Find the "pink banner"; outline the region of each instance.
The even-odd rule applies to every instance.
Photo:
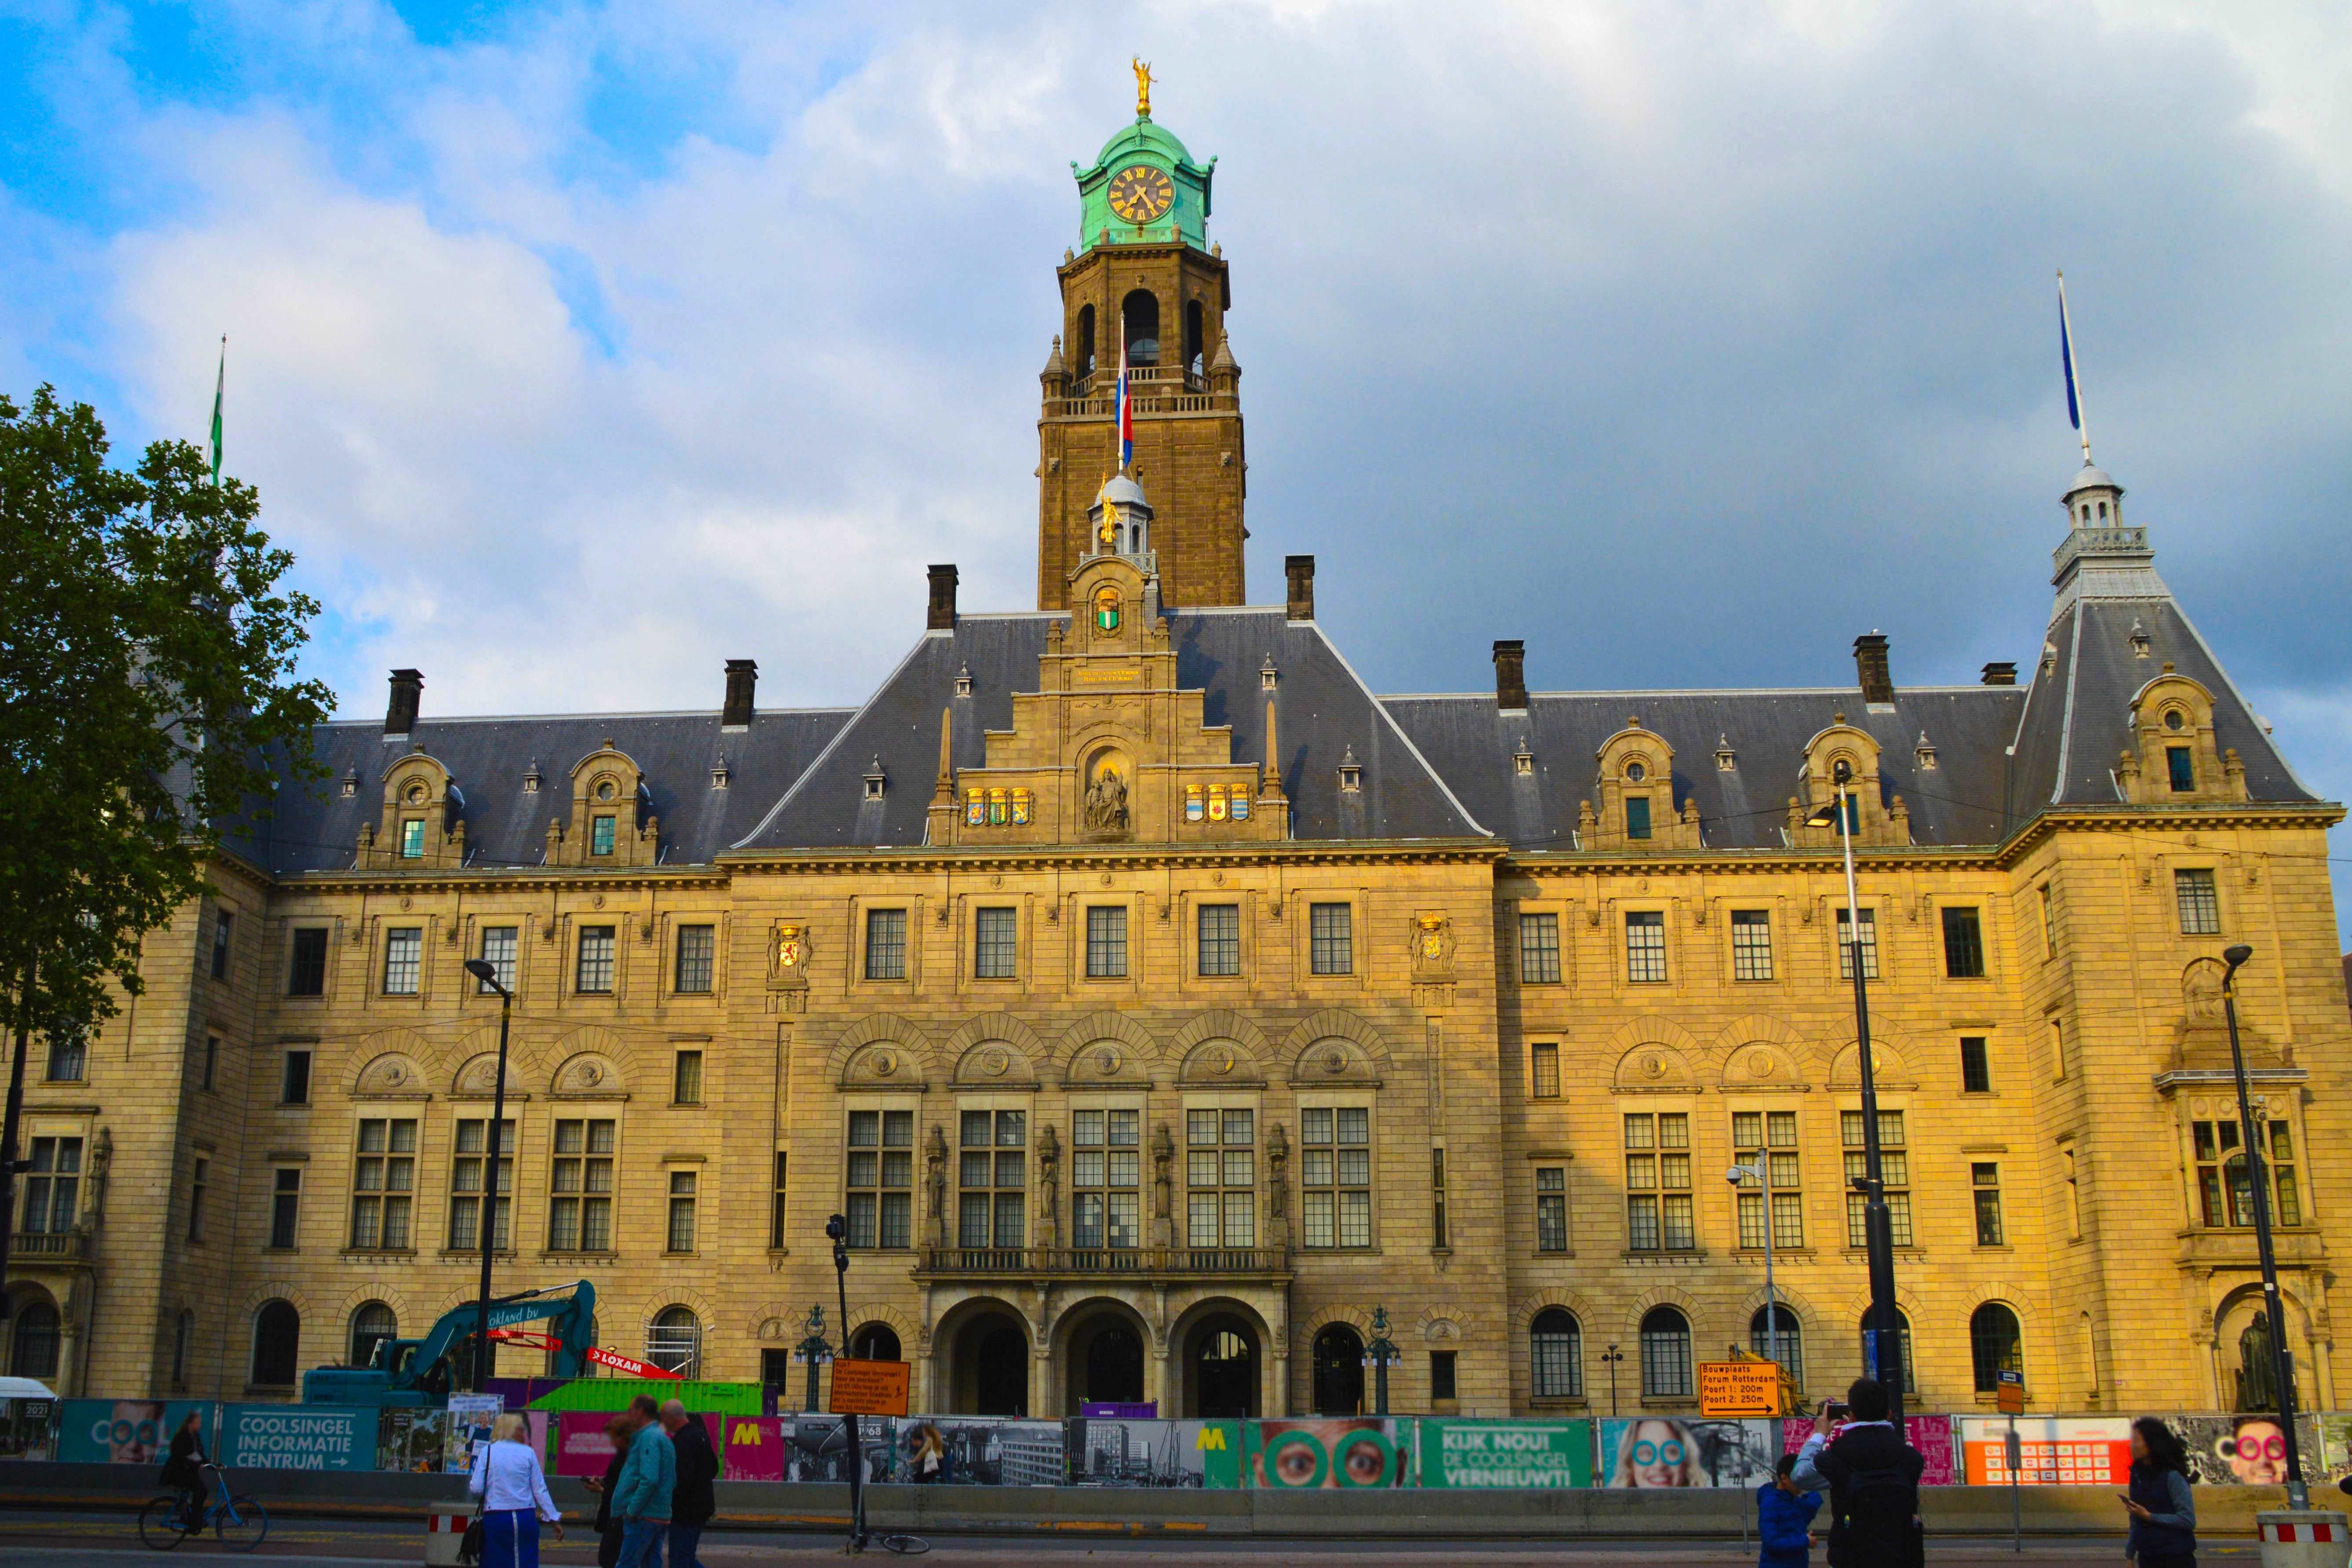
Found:
[[[554,1472],[560,1476],[601,1478],[615,1449],[603,1428],[614,1417],[611,1412],[553,1412],[558,1429]]]
[[[780,1481],[784,1479],[783,1423],[777,1417],[713,1416],[705,1419],[715,1430],[723,1420],[726,1434],[721,1457],[723,1479]]]
[[[1959,1484],[1960,1479],[1956,1460],[1951,1418],[1940,1415],[1913,1415],[1905,1417],[1906,1439],[1925,1458],[1921,1485],[1942,1486]],[[1798,1452],[1812,1431],[1810,1421],[1790,1417],[1784,1426],[1784,1452]]]

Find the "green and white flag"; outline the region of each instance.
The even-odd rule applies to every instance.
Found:
[[[211,420],[208,453],[213,484],[217,487],[219,483],[223,452],[223,404],[225,394],[225,371],[226,338],[224,334],[216,379],[215,398]]]

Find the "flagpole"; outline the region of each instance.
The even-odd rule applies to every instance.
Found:
[[[2087,422],[2082,411],[2077,369],[2072,346],[2071,329],[2063,270],[2059,269],[2057,274],[2062,321],[2062,362],[2065,375],[2070,417],[2077,431],[2085,467],[2092,465],[2091,448],[2087,434]]]

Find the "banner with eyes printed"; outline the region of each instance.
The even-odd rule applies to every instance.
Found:
[[[2210,1485],[2282,1485],[2285,1477],[2285,1446],[2284,1430],[2276,1414],[2251,1412],[2230,1415],[2200,1415],[2169,1417],[2168,1424],[2181,1440],[2197,1482]],[[2317,1421],[2308,1414],[2297,1417],[2298,1448],[2306,1477],[2325,1471],[2325,1461]]]
[[[1391,1488],[1412,1485],[1411,1421],[1382,1417],[1300,1417],[1285,1419],[1260,1419],[1242,1423],[1241,1485],[1286,1489]]]
[[[1771,1422],[1763,1419],[1717,1420],[1653,1416],[1601,1419],[1598,1484],[1606,1488],[1653,1489],[1734,1487],[1753,1488],[1774,1474],[1778,1455]]]

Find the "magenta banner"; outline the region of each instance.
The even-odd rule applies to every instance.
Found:
[[[715,1426],[723,1420],[726,1430],[721,1458],[724,1480],[778,1481],[784,1479],[783,1421],[776,1417],[716,1416],[706,1418]]]
[[[1959,1484],[1951,1418],[1944,1415],[1906,1415],[1905,1423],[1907,1440],[1922,1456],[1925,1461],[1921,1485],[1944,1486]],[[1784,1452],[1797,1453],[1812,1430],[1809,1421],[1790,1417],[1784,1426]]]

